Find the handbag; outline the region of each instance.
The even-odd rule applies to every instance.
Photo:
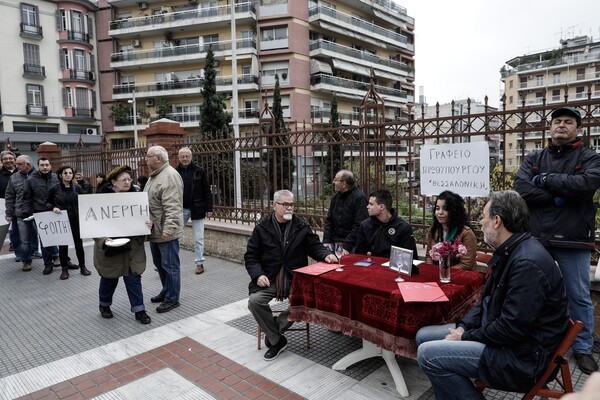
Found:
[[[115,247],[111,247],[104,245],[102,249],[103,252],[105,257],[111,257],[128,252],[128,251],[132,250],[131,243],[132,242],[129,242],[121,246]]]

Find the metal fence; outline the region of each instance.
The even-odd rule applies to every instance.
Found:
[[[195,161],[207,169],[215,202],[213,218],[245,224],[254,224],[260,216],[271,208],[272,192],[283,188],[292,190],[296,197],[296,212],[307,218],[316,230],[322,229],[331,197],[333,172],[341,167],[353,171],[359,186],[367,195],[374,190],[386,187],[392,194],[399,214],[411,223],[419,241],[423,241],[432,219],[432,200],[419,194],[419,149],[425,143],[456,143],[483,140],[490,144],[491,170],[495,165],[497,173],[492,182],[493,190],[509,189],[511,185],[510,177],[518,165],[506,165],[512,150],[519,163],[529,150],[531,141],[545,143],[552,110],[567,104],[580,110],[583,117],[582,135],[587,142],[600,136],[600,97],[594,96],[590,88],[587,98],[547,104],[544,98],[537,106],[526,106],[524,98],[518,110],[507,110],[504,102],[499,110],[487,106],[487,98],[481,113],[471,113],[471,103],[449,116],[426,117],[424,107],[416,110],[416,119],[389,121],[372,116],[379,106],[376,101],[362,100],[360,121],[334,128],[330,126],[328,118],[299,123],[289,123],[285,133],[272,133],[269,128],[272,124],[268,110],[263,111],[259,125],[242,127],[239,139],[232,138],[204,140],[198,135],[188,134],[168,149],[173,164],[179,147],[188,146],[192,151]],[[93,177],[98,172],[107,172],[116,165],[127,164],[133,168],[135,177],[149,174],[144,158],[146,148],[113,149],[106,140],[100,150],[79,149],[64,153],[61,162],[71,165],[88,177]],[[469,215],[477,232],[482,199],[471,198],[467,200]],[[508,149],[507,142],[515,143],[514,149]]]

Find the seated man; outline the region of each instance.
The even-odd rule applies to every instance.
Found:
[[[492,272],[484,287],[483,299],[457,324],[424,327],[417,332],[416,339],[418,347],[417,361],[431,382],[436,399],[485,399],[473,385],[470,378],[480,379],[487,385],[496,389],[526,392],[547,369],[553,353],[564,336],[568,325],[567,298],[561,272],[550,255],[536,238],[528,232],[528,210],[525,201],[514,191],[493,192],[484,209],[481,224],[485,241],[496,249],[489,263]]]
[[[367,207],[369,217],[361,223],[357,233],[357,238],[355,252],[358,254],[366,254],[370,251],[373,256],[385,257],[389,259],[391,246],[395,246],[407,249],[412,250],[414,259],[418,257],[416,243],[411,226],[404,220],[397,216],[396,212],[392,207],[392,197],[390,192],[386,190],[378,190],[371,193]]]
[[[244,256],[246,268],[251,279],[249,286],[250,294],[248,308],[266,336],[265,343],[269,348],[263,357],[267,361],[275,360],[287,345],[287,340],[282,333],[292,324],[287,320],[288,312],[281,312],[275,320],[269,304],[272,299],[283,300],[289,296],[290,288],[294,269],[308,265],[307,255],[316,260],[336,263],[337,259],[328,249],[323,246],[318,237],[311,229],[308,222],[298,217],[293,214],[293,194],[287,190],[280,190],[275,193],[273,206],[274,212],[266,215],[257,223],[248,242],[247,251]]]

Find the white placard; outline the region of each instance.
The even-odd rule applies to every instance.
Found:
[[[146,235],[150,234],[150,230],[146,225],[146,220],[150,218],[147,192],[127,192],[125,193],[111,193],[82,195],[78,196],[80,229],[82,238],[107,237],[116,237]]]
[[[66,210],[62,210],[62,212],[58,214],[51,211],[36,213],[33,214],[35,220],[32,222],[36,224],[38,232],[41,242],[44,247],[66,245],[74,245],[73,236]]]
[[[6,220],[6,216],[5,212],[6,212],[5,200],[4,198],[0,198],[0,226],[4,225],[8,225],[8,223]]]
[[[470,143],[430,145],[424,145],[420,152],[420,172],[421,194],[429,196],[437,195],[443,191],[448,190],[463,196],[482,197],[487,197],[490,191],[489,184],[489,148],[487,142],[472,142]]]

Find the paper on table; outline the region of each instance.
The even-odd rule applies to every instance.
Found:
[[[320,275],[327,272],[331,271],[337,268],[339,266],[336,264],[330,264],[322,262],[320,262],[304,267],[298,268],[293,271],[310,275]]]
[[[399,282],[398,286],[405,302],[444,302],[449,300],[438,285],[437,282]]]
[[[413,264],[414,266],[418,266],[418,265],[423,263],[425,261],[417,260],[413,260]],[[387,267],[389,267],[389,260],[388,262],[382,263],[382,266]]]

